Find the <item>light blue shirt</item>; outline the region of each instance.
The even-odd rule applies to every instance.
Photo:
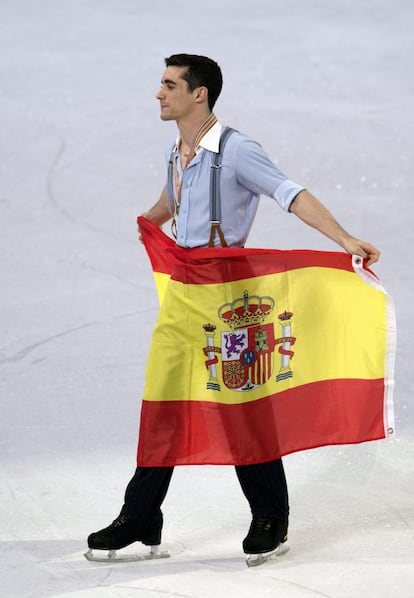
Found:
[[[252,226],[257,209],[260,195],[263,194],[275,199],[277,203],[283,210],[287,211],[296,195],[304,188],[288,179],[272,162],[258,143],[235,131],[228,139],[223,153],[220,177],[221,199],[221,227],[228,247],[243,247]],[[220,137],[222,126],[217,122],[201,140],[194,157],[183,173],[178,153],[176,151],[176,164],[179,177],[182,181],[180,210],[177,220],[177,244],[187,248],[208,246],[210,231],[210,173],[214,153],[218,152]],[[167,164],[170,159],[172,150],[180,143],[178,139],[169,144],[166,151]],[[215,245],[220,246],[218,236],[215,240]]]

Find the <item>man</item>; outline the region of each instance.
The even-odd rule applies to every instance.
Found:
[[[154,206],[144,216],[159,226],[172,219],[172,230],[178,245],[189,248],[225,244],[232,247],[244,246],[254,219],[260,194],[274,198],[281,208],[292,213],[334,241],[349,253],[363,256],[369,265],[379,260],[379,251],[369,243],[357,239],[346,232],[323,205],[309,192],[289,179],[277,169],[257,143],[235,131],[227,140],[223,155],[220,184],[222,201],[220,222],[211,227],[210,210],[210,179],[213,156],[218,153],[222,128],[212,111],[222,87],[222,73],[216,62],[203,56],[180,54],[168,57],[160,88],[156,96],[160,103],[161,120],[176,120],[179,138],[167,148],[167,160],[170,165],[168,182]],[[125,501],[120,514],[110,526],[89,536],[88,544],[91,549],[117,550],[138,540],[147,545],[160,545],[163,520],[161,506],[167,492],[173,471],[173,467],[138,467],[126,490]],[[236,466],[236,472],[243,492],[248,500],[252,514],[250,529],[243,543],[244,553],[257,554],[275,550],[287,537],[289,509],[286,480],[281,459],[265,463]]]

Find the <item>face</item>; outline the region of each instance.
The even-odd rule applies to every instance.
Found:
[[[172,120],[178,121],[191,114],[196,102],[197,90],[190,92],[187,83],[182,77],[185,72],[187,67],[175,67],[169,66],[164,73],[161,82],[161,87],[156,96],[160,103],[160,118],[165,121]]]

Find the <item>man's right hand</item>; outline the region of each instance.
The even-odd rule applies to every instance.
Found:
[[[149,211],[143,213],[140,215],[146,218],[160,227],[166,222],[171,219],[171,215],[168,208],[168,198],[167,194],[166,187],[164,187],[159,199],[152,207]],[[138,226],[138,238],[142,243],[142,236],[140,230]]]

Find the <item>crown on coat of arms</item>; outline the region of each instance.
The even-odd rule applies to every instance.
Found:
[[[278,315],[278,318],[282,321],[287,321],[291,319],[293,315],[293,312],[289,312],[285,310],[282,314]]]
[[[237,298],[231,303],[223,304],[218,310],[219,317],[232,329],[236,329],[256,324],[261,324],[267,316],[273,310],[275,302],[272,297],[266,296],[249,295],[245,290],[243,297]]]

